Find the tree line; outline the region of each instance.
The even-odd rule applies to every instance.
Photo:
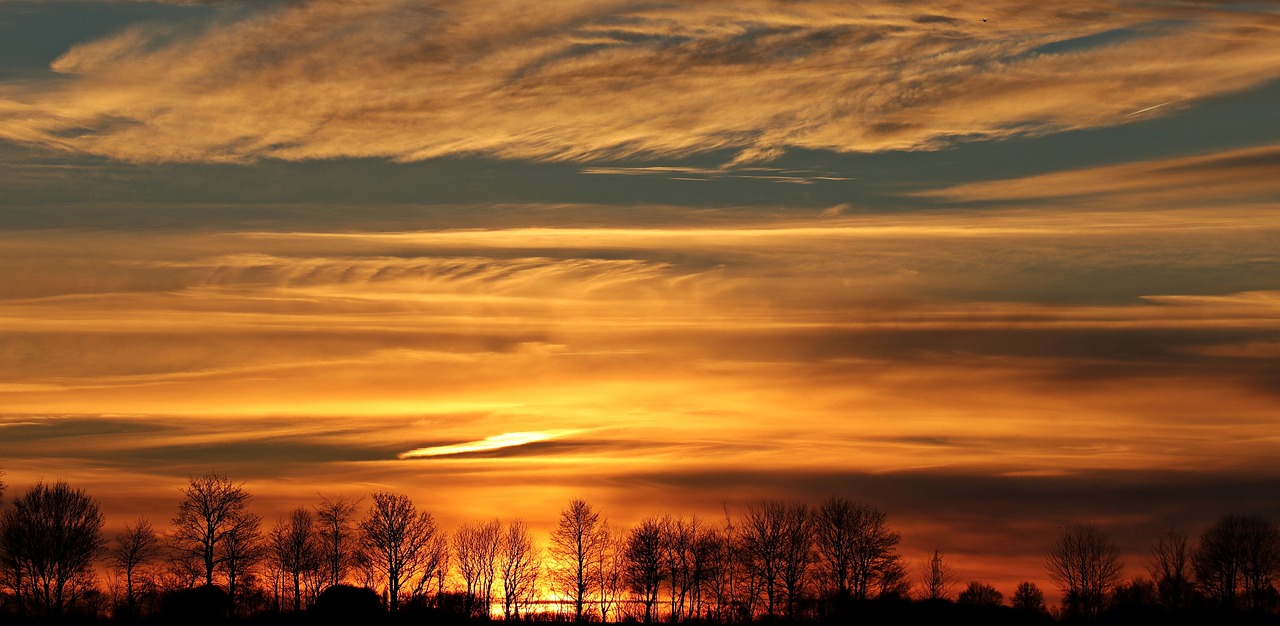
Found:
[[[1148,576],[1126,580],[1119,549],[1098,525],[1070,524],[1046,551],[1045,571],[1061,592],[1061,606],[1046,607],[1043,593],[1033,582],[1022,581],[1009,599],[988,582],[972,581],[964,588],[940,550],[912,571],[897,549],[902,538],[876,507],[834,496],[816,505],[765,499],[716,520],[656,514],[628,528],[617,527],[586,501],[575,498],[562,510],[542,549],[523,520],[468,521],[449,533],[405,494],[376,491],[365,499],[325,498],[268,523],[250,510],[253,497],[244,484],[215,473],[191,478],[164,530],[139,517],[111,539],[104,534],[105,520],[94,497],[64,482],[38,483],[8,502],[0,481],[0,614],[31,621],[79,616],[128,620],[197,614],[227,617],[315,612],[366,617],[428,612],[463,620],[522,620],[744,623],[759,620],[827,620],[894,606],[956,606],[1025,623],[1099,620],[1111,615],[1161,615],[1209,609],[1274,618],[1280,605],[1280,529],[1274,521],[1250,515],[1225,515],[1195,538],[1174,529],[1153,541],[1146,564]]]

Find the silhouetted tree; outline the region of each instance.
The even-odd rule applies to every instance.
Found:
[[[881,564],[876,576],[876,589],[877,597],[881,599],[895,599],[902,600],[910,597],[910,584],[906,562],[898,557]]]
[[[140,572],[140,568],[161,556],[162,552],[161,540],[148,520],[144,517],[140,517],[133,526],[126,524],[122,533],[116,535],[114,544],[109,551],[109,561],[124,578],[126,595],[126,610],[128,615],[136,617],[139,613],[136,598],[137,583],[136,578]]]
[[[1003,594],[991,585],[977,581],[971,581],[966,588],[959,593],[956,600],[958,604],[984,608],[998,606],[1003,602]]]
[[[315,516],[317,529],[318,550],[323,564],[322,579],[327,587],[343,583],[356,558],[358,549],[358,543],[353,521],[359,502],[340,497],[335,500],[324,498],[316,508]]]
[[[689,616],[698,619],[710,619],[707,603],[708,599],[714,596],[712,588],[722,566],[721,556],[723,551],[721,546],[723,542],[721,535],[717,529],[693,517],[694,541],[690,556],[691,563],[690,574],[692,580]]]
[[[522,611],[536,591],[541,565],[541,559],[532,541],[527,525],[522,520],[516,520],[509,523],[503,536],[499,556],[499,569],[502,577],[504,618],[508,620],[519,619]]]
[[[661,543],[664,554],[664,570],[668,583],[668,619],[673,622],[680,621],[683,616],[685,602],[689,593],[691,574],[690,570],[691,560],[690,556],[694,535],[693,530],[683,517],[674,517],[667,515],[662,518],[661,527],[663,538]]]
[[[1148,578],[1138,577],[1116,585],[1111,594],[1112,610],[1125,610],[1130,611],[1138,609],[1143,609],[1155,606],[1157,602],[1157,594],[1155,584]]]
[[[1194,590],[1191,578],[1191,564],[1192,550],[1186,533],[1175,529],[1171,529],[1152,545],[1149,555],[1147,569],[1154,583],[1158,601],[1161,605],[1174,609],[1185,608]]]
[[[495,519],[485,523],[473,522],[465,523],[456,530],[453,536],[453,552],[458,562],[458,571],[462,576],[465,586],[465,610],[469,616],[488,617],[492,604],[492,589],[496,577],[498,553],[501,542],[502,525]]]
[[[758,583],[757,588],[765,594],[766,615],[771,618],[776,615],[777,599],[783,567],[783,546],[786,529],[786,503],[771,500],[749,506],[740,523],[743,560],[749,573]]]
[[[1017,587],[1011,600],[1013,608],[1022,611],[1033,613],[1043,613],[1047,611],[1044,600],[1044,595],[1037,585],[1028,581],[1022,581]]]
[[[225,579],[229,610],[232,617],[237,615],[244,590],[252,579],[254,569],[262,560],[266,552],[260,527],[261,517],[246,510],[235,512],[228,520],[224,537],[219,550],[217,559]]]
[[[595,554],[595,563],[591,566],[596,579],[595,584],[601,621],[610,622],[610,616],[614,614],[624,588],[623,566],[625,535],[619,530],[613,529],[606,520],[601,522],[599,532],[601,545]]]
[[[389,611],[395,612],[399,608],[402,587],[417,577],[424,579],[430,574],[433,541],[437,536],[437,527],[430,513],[418,510],[406,495],[378,491],[372,495],[373,502],[365,519],[360,524],[363,545],[368,553],[371,570],[384,580]]]
[[[435,608],[441,608],[440,602],[444,593],[444,585],[450,571],[451,558],[448,536],[442,532],[437,532],[426,548],[419,579],[413,590],[415,595],[425,595],[429,586],[433,586],[434,604]]]
[[[1280,570],[1280,534],[1274,522],[1253,516],[1225,515],[1203,533],[1193,557],[1193,564],[1197,580],[1203,592],[1221,608],[1230,609],[1236,608],[1238,599],[1248,610],[1263,610],[1271,603],[1274,585]]]
[[[638,597],[644,609],[644,623],[653,623],[655,619],[655,608],[661,584],[665,574],[665,559],[664,534],[661,522],[654,518],[647,518],[632,529],[628,536],[626,550],[626,576],[631,589]]]
[[[788,616],[792,616],[805,584],[809,566],[812,562],[812,524],[807,506],[771,500],[754,505],[749,505],[740,525],[744,561],[752,577],[757,580],[759,589],[765,594],[767,616],[775,617],[780,598]]]
[[[320,545],[320,538],[316,530],[316,521],[311,511],[303,507],[298,507],[291,512],[288,518],[279,518],[269,534],[270,551],[275,566],[289,578],[293,612],[301,612],[303,603],[303,585],[309,574],[322,567],[323,563]]]
[[[550,544],[552,582],[558,590],[566,596],[573,605],[575,621],[583,621],[585,604],[594,590],[595,577],[591,569],[597,553],[603,546],[603,539],[600,532],[601,515],[582,499],[574,499],[562,511],[557,525],[551,533]]]
[[[949,600],[958,582],[958,578],[950,566],[944,559],[939,550],[935,549],[931,558],[921,566],[921,598],[928,600]]]
[[[1241,571],[1243,584],[1242,595],[1246,609],[1253,611],[1270,611],[1274,609],[1277,597],[1275,585],[1280,575],[1280,527],[1273,521],[1257,517],[1248,517],[1245,527],[1243,555]]]
[[[1097,617],[1105,606],[1107,592],[1118,583],[1123,568],[1118,549],[1098,527],[1088,524],[1071,524],[1051,547],[1046,562],[1047,573],[1062,591],[1064,606],[1069,616],[1074,618],[1089,619]]]
[[[868,505],[855,503],[843,498],[832,497],[823,503],[817,512],[815,522],[815,536],[821,576],[825,589],[839,600],[866,600],[877,585],[879,576],[889,562],[897,560],[896,548],[900,540],[899,534],[888,529],[885,514]]]
[[[81,490],[60,481],[51,486],[44,483],[38,483],[16,499],[0,516],[0,562],[6,573],[5,579],[16,597],[20,616],[26,615],[28,607],[35,616],[57,618],[63,615],[67,607],[89,587],[93,561],[105,547],[102,532],[104,520],[96,501]]]
[[[810,509],[804,503],[792,503],[786,507],[782,550],[783,564],[781,580],[785,599],[786,614],[787,618],[795,618],[799,601],[804,594],[810,575],[810,567],[814,560],[814,526]]]
[[[241,483],[236,483],[216,473],[191,478],[188,486],[182,490],[184,497],[172,522],[174,529],[172,538],[175,549],[198,560],[203,565],[204,585],[213,585],[215,570],[226,557],[225,543],[230,533],[238,531],[243,535],[243,526],[252,497]]]
[[[717,621],[727,622],[739,620],[739,600],[738,588],[741,584],[739,551],[740,541],[739,534],[726,505],[724,505],[724,520],[720,529],[713,534],[715,544],[714,563],[710,582],[715,605],[715,617]]]

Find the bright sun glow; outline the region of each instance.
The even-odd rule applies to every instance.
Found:
[[[554,430],[550,431],[518,432],[506,433],[485,438],[481,440],[448,445],[420,448],[399,454],[400,459],[444,456],[487,451],[552,440],[579,432],[575,430]]]

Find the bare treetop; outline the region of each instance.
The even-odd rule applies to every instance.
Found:
[[[418,510],[406,495],[387,492],[377,492],[372,495],[373,502],[366,517],[360,524],[364,547],[368,552],[372,566],[384,577],[388,607],[393,612],[399,608],[402,588],[416,577],[425,577],[431,557],[431,547],[438,534],[436,523],[429,512]]]
[[[173,520],[175,545],[179,550],[199,559],[203,563],[206,585],[213,585],[215,568],[225,560],[220,550],[227,541],[228,535],[238,527],[237,520],[245,514],[252,497],[241,482],[236,482],[216,473],[191,478],[188,486],[182,489],[184,497]]]
[[[1123,567],[1119,550],[1100,528],[1091,524],[1071,524],[1051,547],[1046,562],[1046,569],[1051,579],[1057,583],[1064,596],[1064,603],[1069,614],[1077,618],[1091,619],[1098,616],[1104,608],[1107,594],[1120,580]]]

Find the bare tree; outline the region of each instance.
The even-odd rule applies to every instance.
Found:
[[[128,615],[136,617],[138,612],[136,598],[137,582],[135,578],[140,574],[140,568],[162,555],[162,545],[159,537],[150,523],[145,517],[139,517],[133,526],[126,524],[122,533],[116,535],[114,544],[109,551],[109,562],[125,577],[126,607]]]
[[[522,520],[516,520],[509,523],[503,536],[499,557],[499,566],[502,578],[504,618],[508,620],[519,619],[522,610],[535,591],[541,567],[541,562],[533,544],[527,525]]]
[[[215,570],[222,562],[227,552],[223,549],[229,533],[244,521],[252,496],[241,483],[236,483],[216,473],[190,478],[189,485],[182,490],[184,497],[172,522],[174,529],[172,538],[176,549],[199,560],[203,564],[204,584],[213,586]]]
[[[959,580],[950,565],[946,563],[940,551],[935,549],[931,558],[921,566],[921,598],[928,600],[949,600]]]
[[[961,591],[957,598],[957,603],[982,608],[999,606],[1003,601],[1003,594],[991,585],[977,581],[971,581],[965,590]]]
[[[662,545],[664,549],[664,568],[668,582],[668,619],[672,622],[682,621],[685,601],[689,593],[690,565],[689,555],[693,541],[694,533],[683,517],[663,516],[661,523],[663,535]]]
[[[1280,576],[1280,528],[1270,520],[1252,516],[1247,518],[1244,530],[1241,575],[1243,583],[1242,594],[1246,609],[1259,612],[1268,611],[1274,608],[1277,580]]]
[[[895,555],[895,558],[885,561],[878,569],[875,575],[875,583],[876,597],[882,599],[909,599],[911,585],[909,580],[907,564],[905,560]]]
[[[595,563],[591,566],[595,576],[595,584],[597,591],[598,605],[602,622],[609,622],[623,590],[623,566],[625,535],[619,530],[614,530],[606,521],[602,521],[598,530],[600,547],[595,554]]]
[[[415,596],[425,596],[429,588],[438,603],[444,592],[445,583],[450,571],[452,558],[449,548],[449,539],[447,533],[437,532],[428,545],[425,551],[420,577],[413,591]]]
[[[399,609],[402,586],[418,577],[427,578],[433,542],[439,531],[430,513],[418,510],[407,496],[386,492],[377,492],[372,495],[373,503],[365,519],[360,524],[363,543],[369,554],[371,567],[384,581],[389,610],[393,612]]]
[[[334,500],[323,498],[321,504],[316,507],[316,517],[318,548],[323,564],[321,577],[326,587],[343,583],[354,562],[358,546],[353,520],[359,501],[351,501],[342,496]]]
[[[1191,562],[1192,552],[1187,533],[1171,528],[1151,548],[1148,561],[1147,569],[1155,585],[1158,601],[1164,606],[1175,609],[1185,608],[1193,591],[1191,576]]]
[[[1105,605],[1107,591],[1118,583],[1123,569],[1119,551],[1102,530],[1092,524],[1071,524],[1052,546],[1047,557],[1046,568],[1048,574],[1057,584],[1062,592],[1064,605],[1069,615],[1075,618],[1092,619],[1100,614]]]
[[[322,567],[322,555],[320,551],[320,539],[316,531],[316,521],[311,511],[304,507],[298,507],[291,512],[288,518],[278,519],[269,536],[270,549],[275,565],[289,579],[293,612],[301,612],[303,603],[303,584],[309,573]]]
[[[665,576],[666,552],[664,545],[665,535],[662,522],[654,518],[648,518],[632,529],[628,536],[625,554],[626,558],[626,575],[630,588],[638,597],[644,608],[644,623],[653,623],[656,617],[655,610],[662,581]]]
[[[804,583],[804,577],[811,558],[811,538],[808,508],[801,504],[790,504],[770,499],[757,505],[750,505],[741,522],[743,556],[749,572],[757,580],[759,590],[765,594],[767,617],[776,616],[780,598],[789,617],[793,612]]]
[[[456,556],[459,572],[463,578],[465,589],[466,613],[472,617],[487,617],[492,609],[492,590],[496,575],[498,552],[501,541],[502,525],[495,519],[485,523],[469,522],[464,524],[457,529],[453,537],[453,551]]]
[[[1254,610],[1266,609],[1268,591],[1273,587],[1280,572],[1280,531],[1272,521],[1253,516],[1225,515],[1203,533],[1193,557],[1193,564],[1197,580],[1205,594],[1222,608],[1235,609],[1238,599],[1243,602],[1243,608]]]
[[[105,546],[102,531],[104,520],[97,502],[80,489],[74,489],[60,480],[52,486],[38,483],[16,499],[0,516],[0,545],[3,549],[2,561],[8,583],[17,598],[19,617],[25,617],[28,606],[37,617],[58,618],[87,586],[87,579],[92,576],[92,563]]]
[[[828,592],[833,594],[838,601],[861,601],[867,599],[877,583],[877,579],[889,563],[898,560],[896,549],[901,536],[887,527],[885,514],[867,504],[856,504],[846,499],[834,497],[824,502],[817,512],[815,534],[821,574]]]
[[[800,503],[792,503],[786,507],[784,514],[785,526],[783,534],[781,583],[785,598],[786,617],[795,618],[799,600],[804,594],[814,557],[813,523],[811,513],[807,505]]]
[[[552,582],[573,604],[575,621],[583,621],[585,604],[595,589],[592,565],[603,543],[599,529],[602,520],[600,514],[582,499],[574,499],[562,511],[557,525],[550,535],[550,549]]]
[[[739,619],[739,600],[738,588],[741,584],[739,549],[739,533],[726,504],[723,507],[724,523],[714,536],[716,550],[714,556],[715,563],[711,583],[715,606],[715,616],[718,621],[735,621]]]
[[[252,579],[253,572],[265,555],[266,549],[260,528],[261,517],[247,511],[239,511],[227,520],[226,531],[217,554],[217,559],[226,581],[229,610],[233,618],[237,613],[242,591]]]
[[[694,541],[691,552],[691,574],[692,580],[689,614],[693,619],[709,620],[710,616],[706,609],[706,600],[714,596],[713,587],[721,567],[722,537],[715,528],[703,523],[695,516],[692,521]]]
[[[1028,581],[1023,581],[1018,585],[1012,598],[1012,604],[1013,608],[1023,611],[1034,613],[1043,613],[1047,611],[1044,601],[1044,595],[1037,585]]]

